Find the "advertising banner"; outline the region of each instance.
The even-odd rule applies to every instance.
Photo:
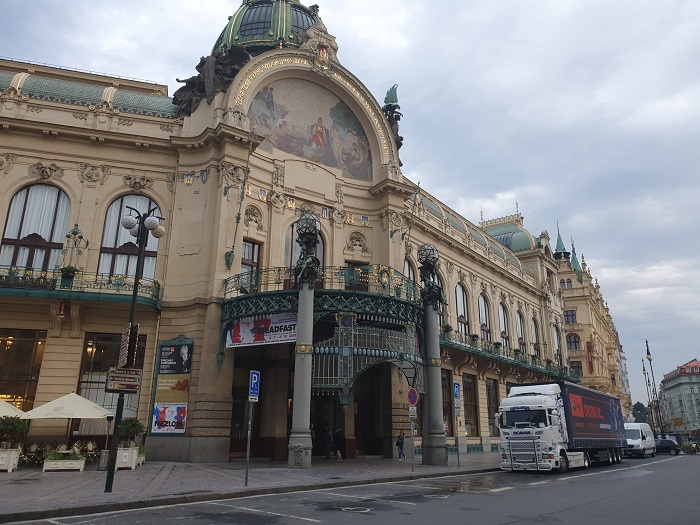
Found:
[[[151,433],[168,433],[183,434],[185,433],[187,417],[187,403],[155,403],[153,411]]]
[[[194,351],[194,340],[180,336],[173,340],[160,343],[156,369],[157,373],[154,386],[154,401],[150,434],[184,434],[187,426],[187,413],[191,375],[192,360]]]
[[[274,314],[244,318],[233,321],[231,327],[227,332],[226,343],[227,348],[278,343],[283,342],[292,342],[296,340],[296,329],[297,317],[295,313],[286,313],[284,314]]]

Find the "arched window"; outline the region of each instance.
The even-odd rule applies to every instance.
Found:
[[[491,341],[490,325],[489,320],[489,309],[487,300],[483,294],[480,294],[478,299],[479,313],[479,318],[481,334],[481,339],[488,341]]]
[[[298,223],[294,222],[287,230],[285,240],[284,265],[288,268],[294,268],[301,254],[301,246],[296,242],[297,236],[296,228]],[[318,242],[316,246],[316,256],[320,262],[320,266],[324,266],[324,246],[323,237],[319,231],[318,238]]]
[[[455,291],[456,300],[455,300],[457,320],[457,327],[458,333],[466,336],[469,332],[468,302],[467,293],[462,284],[457,284]]]
[[[439,303],[438,307],[439,319],[439,325],[442,331],[442,327],[445,323],[445,305]],[[443,296],[445,290],[442,279],[439,275],[435,274],[436,281],[440,287],[443,291]]]
[[[518,340],[518,348],[523,354],[526,350],[526,344],[523,318],[521,313],[517,311],[516,316],[516,333]]]
[[[136,209],[141,213],[146,213],[155,207],[154,216],[161,216],[160,211],[155,203],[148,197],[141,195],[124,195],[113,202],[107,210],[99,259],[98,272],[102,274],[115,275],[126,275],[133,276],[136,270],[138,251],[135,238],[121,224],[121,220],[124,216],[133,214],[126,206]],[[143,277],[153,279],[155,274],[156,259],[159,239],[148,234],[144,254]]]
[[[67,231],[70,211],[70,203],[66,194],[57,187],[43,184],[37,184],[23,188],[15,194],[11,201],[0,251],[0,265],[15,266],[45,270],[53,269],[61,263],[61,252]]]
[[[561,289],[565,289],[566,288],[566,284],[564,279],[561,279],[559,284]]]
[[[406,278],[411,282],[407,284],[406,297],[407,300],[415,300],[416,296],[416,290],[415,286],[416,280],[416,276],[415,271],[412,265],[407,258],[404,261],[403,273]]]
[[[508,321],[507,310],[503,303],[499,303],[498,309],[499,323],[499,327],[502,346],[505,348],[509,348],[509,344]]]
[[[576,350],[580,350],[580,341],[579,337],[575,334],[570,334],[566,336],[567,345],[567,349],[570,351]]]
[[[539,334],[537,321],[533,318],[531,321],[531,338],[532,338],[534,354],[538,357],[541,357],[541,346],[539,340]]]
[[[572,288],[572,283],[571,279],[567,279],[566,284],[566,288]]]

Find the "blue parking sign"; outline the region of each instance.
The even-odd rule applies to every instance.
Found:
[[[250,370],[249,391],[249,396],[255,397],[259,397],[260,387],[260,371]]]
[[[455,399],[459,399],[461,394],[460,387],[460,383],[455,383],[453,384],[454,388],[454,397]]]

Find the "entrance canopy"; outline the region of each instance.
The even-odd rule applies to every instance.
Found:
[[[55,400],[45,404],[26,413],[26,419],[101,419],[113,415],[110,411],[74,393],[70,393]]]
[[[27,414],[13,405],[4,401],[5,400],[0,400],[0,417],[6,417],[4,416],[13,417],[18,417],[21,419],[27,419]]]

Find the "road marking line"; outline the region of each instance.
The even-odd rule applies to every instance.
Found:
[[[536,482],[528,483],[528,485],[532,486],[536,485],[540,485],[549,483],[549,481],[538,481],[540,482]]]
[[[319,520],[304,517],[267,511],[251,508],[229,505],[221,503],[215,502],[207,502],[208,504],[222,506],[240,510],[258,513],[271,515],[281,517],[289,518],[318,523],[322,522]]]
[[[381,502],[388,502],[400,504],[412,505],[416,505],[416,503],[394,500],[377,498],[371,495],[359,496],[344,494],[334,493],[322,491],[318,493],[329,495],[359,499],[362,499]]]
[[[515,487],[501,487],[503,488],[491,489],[488,491],[492,492],[500,492],[512,489]]]

